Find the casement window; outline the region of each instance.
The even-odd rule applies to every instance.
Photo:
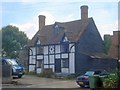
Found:
[[[37,66],[38,68],[42,68],[43,62],[43,61],[44,60],[41,59],[37,60]]]
[[[29,64],[35,64],[36,58],[36,56],[30,56],[29,59]]]
[[[38,48],[37,46],[37,55],[43,54],[43,47],[39,46]]]
[[[65,42],[61,44],[61,52],[64,53],[69,52],[69,43],[67,42]]]
[[[64,58],[66,59],[62,59],[62,68],[69,68],[69,63],[68,58]]]

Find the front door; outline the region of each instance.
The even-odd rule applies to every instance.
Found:
[[[55,59],[55,72],[57,73],[61,72],[61,59]]]

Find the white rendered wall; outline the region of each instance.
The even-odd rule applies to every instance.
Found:
[[[62,68],[62,73],[69,73],[69,68]]]
[[[29,64],[35,64],[36,60],[35,56],[29,56]]]
[[[45,55],[44,58],[44,64],[48,64],[48,55]]]
[[[37,70],[37,73],[41,73],[41,68],[37,68],[36,72]]]
[[[75,53],[70,53],[69,56],[69,65],[70,73],[75,73]]]
[[[56,59],[60,59],[60,54],[56,54],[55,57]]]
[[[69,44],[69,48],[70,52],[75,52],[75,44]]]
[[[48,54],[48,46],[44,46],[44,54]]]
[[[54,55],[49,55],[50,63],[54,63],[55,59],[54,60]]]
[[[32,49],[30,51],[30,55],[36,55],[36,48],[34,47],[29,48]]]
[[[60,53],[60,45],[55,45],[55,53]]]
[[[43,55],[37,55],[37,59],[43,59]]]
[[[62,54],[62,58],[68,58],[68,54]]]
[[[53,72],[54,72],[54,67],[55,69],[54,65],[50,65],[50,69],[51,67]]]
[[[44,68],[48,68],[48,65],[44,65]]]
[[[35,71],[35,65],[29,65],[29,73],[31,71]]]

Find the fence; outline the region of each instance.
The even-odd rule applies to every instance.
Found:
[[[7,83],[11,83],[12,79],[12,66],[8,65],[4,65],[0,66],[0,74],[1,72],[0,76],[2,79],[2,84]]]

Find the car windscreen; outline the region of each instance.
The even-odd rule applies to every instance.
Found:
[[[18,65],[18,64],[15,60],[11,59],[8,59],[7,62],[11,65]]]
[[[85,75],[90,76],[94,74],[94,72],[93,71],[89,71],[85,73]]]

